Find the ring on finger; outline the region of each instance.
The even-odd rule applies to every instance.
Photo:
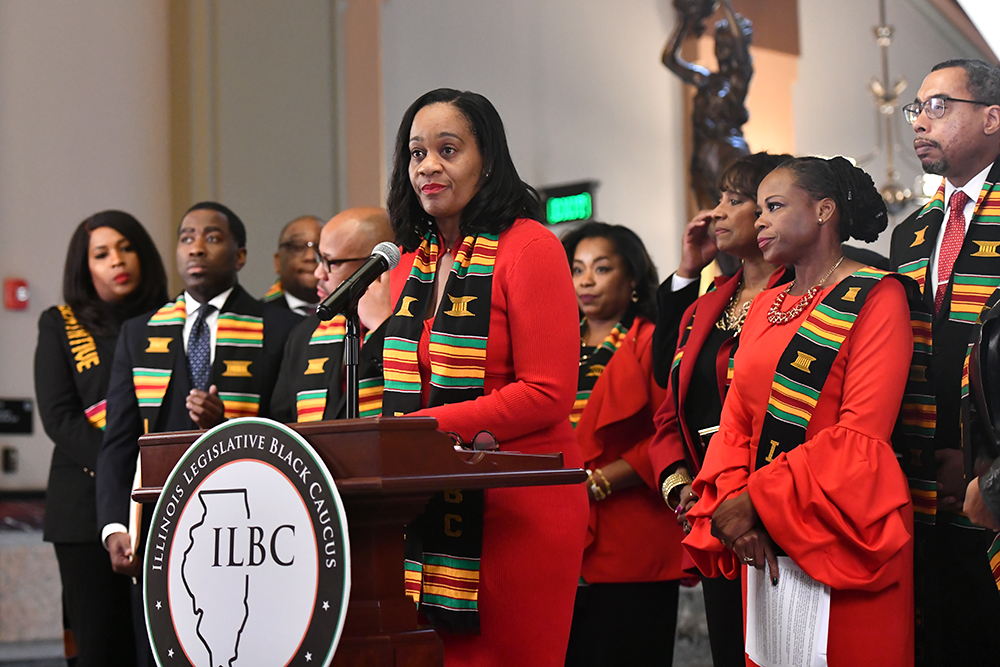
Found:
[[[746,564],[753,564],[754,560],[752,557],[748,556],[744,556],[742,560]]]

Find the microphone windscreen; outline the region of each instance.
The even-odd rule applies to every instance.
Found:
[[[398,264],[401,258],[401,254],[397,246],[391,242],[381,242],[373,248],[372,255],[377,254],[381,256],[387,261],[389,270],[394,269]]]

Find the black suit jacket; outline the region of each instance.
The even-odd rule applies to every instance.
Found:
[[[44,539],[51,542],[64,543],[84,543],[100,540],[96,516],[95,473],[103,432],[89,422],[84,411],[106,396],[118,336],[93,336],[99,361],[79,373],[67,337],[64,319],[55,306],[42,313],[39,322],[39,334],[34,363],[35,388],[39,413],[45,431],[54,444],[46,496],[46,508],[44,522]]]
[[[153,313],[129,320],[123,325],[111,372],[107,402],[107,426],[97,464],[97,516],[99,530],[110,523],[128,524],[128,508],[138,449],[138,438],[144,433],[132,375],[133,361],[146,341],[146,324]],[[260,416],[269,416],[269,402],[280,364],[286,337],[300,318],[286,309],[265,304],[263,319],[263,381],[261,389]],[[150,432],[162,432],[198,429],[189,416],[185,403],[191,388],[186,356],[182,350],[177,354],[169,386],[164,397],[157,424],[150,426]],[[227,303],[245,292],[237,284]],[[215,382],[214,367],[211,382]]]
[[[319,322],[317,315],[311,315],[298,325],[288,337],[279,375],[275,386],[271,403],[271,417],[277,421],[292,423],[297,421],[296,396],[303,388],[301,381],[310,361],[309,341]],[[346,416],[346,394],[341,390],[343,373],[343,357],[341,353],[325,363],[328,394],[323,416],[324,420],[340,419]],[[362,379],[381,376],[382,370],[382,351],[388,320],[374,331],[363,344],[358,367],[358,376]]]
[[[976,248],[974,236],[979,232],[970,226],[947,288],[940,312],[934,317],[932,330],[933,350],[931,365],[928,374],[935,388],[937,412],[935,439],[936,448],[960,448],[962,444],[961,423],[961,388],[965,354],[975,327],[970,323],[957,322],[949,319],[954,273],[969,273],[986,276],[1000,276],[1000,257],[995,253],[972,253]],[[943,222],[943,214],[928,213],[921,216],[923,208],[912,214],[893,231],[890,256],[893,271],[914,261],[930,258]],[[934,297],[931,287],[931,272],[934,266],[928,266],[923,291],[925,302],[933,313]],[[1000,158],[993,165],[987,178],[987,183],[995,183],[1000,177]]]

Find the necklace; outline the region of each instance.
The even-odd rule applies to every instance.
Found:
[[[743,282],[741,277],[741,281],[715,325],[719,329],[725,331],[732,331],[735,335],[739,335],[748,313],[752,300],[748,300],[741,306],[737,306],[743,287]]]
[[[795,285],[795,280],[777,295],[767,314],[767,321],[773,325],[781,325],[789,323],[800,315],[809,305],[818,293],[824,283],[840,265],[845,258],[843,254],[817,284],[810,288],[788,312],[782,312],[781,307],[786,297]]]

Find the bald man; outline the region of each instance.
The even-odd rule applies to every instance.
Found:
[[[279,277],[264,296],[263,301],[284,307],[299,315],[308,315],[315,311],[318,300],[316,290],[317,280],[315,276],[317,263],[316,251],[323,222],[315,216],[308,215],[295,218],[283,227],[279,237],[278,249],[274,256],[274,269]]]
[[[344,418],[346,411],[346,396],[343,384],[344,319],[341,315],[322,323],[316,315],[310,315],[291,332],[286,343],[285,353],[271,402],[272,418],[285,422],[303,422]],[[317,297],[321,300],[331,293],[369,258],[374,247],[380,242],[393,240],[393,234],[385,209],[372,207],[350,209],[337,214],[322,228],[318,248],[318,262],[315,271]],[[359,412],[362,417],[380,415],[382,391],[382,346],[385,324],[391,314],[389,290],[389,271],[370,286],[358,305],[363,340],[358,375],[360,379]]]

